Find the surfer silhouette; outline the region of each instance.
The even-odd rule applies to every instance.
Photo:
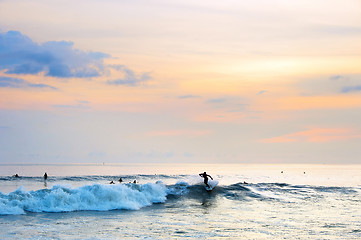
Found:
[[[48,178],[46,171],[43,177],[44,177],[44,180],[47,180],[47,176]]]
[[[204,178],[204,183],[209,189],[210,186],[208,184],[208,175],[213,181],[213,178],[205,172],[203,173],[201,173],[198,175]]]

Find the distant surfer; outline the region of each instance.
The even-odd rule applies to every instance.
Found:
[[[210,187],[208,184],[208,175],[213,181],[213,178],[205,172],[203,173],[201,173],[198,175],[204,178],[204,183],[209,189]]]
[[[18,176],[20,175],[16,174],[14,175],[13,176],[13,177],[18,178],[20,177]]]
[[[120,176],[119,181],[120,183],[123,182],[122,178]]]
[[[43,177],[44,177],[44,180],[47,180],[48,176],[46,172],[45,173]]]
[[[108,184],[115,184],[114,181],[112,181]]]

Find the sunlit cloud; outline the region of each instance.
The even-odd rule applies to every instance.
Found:
[[[352,139],[361,139],[361,134],[355,130],[347,128],[313,128],[305,131],[296,132],[276,137],[264,139],[260,140],[260,142],[271,143],[277,143],[300,142],[318,142],[320,143],[325,142],[340,141],[344,141]]]

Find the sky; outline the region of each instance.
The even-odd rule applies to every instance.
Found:
[[[0,164],[17,163],[131,163],[301,163],[330,164],[360,164],[361,158],[361,0],[228,0],[222,1],[176,0],[172,1],[160,0],[81,0],[77,1],[57,0],[0,0]]]

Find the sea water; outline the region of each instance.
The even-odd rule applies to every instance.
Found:
[[[290,165],[204,164],[106,164],[42,165],[0,165],[0,239],[361,239],[361,165]],[[202,180],[198,174],[205,171],[220,183],[211,193],[206,191]],[[44,182],[43,175],[47,171],[48,179]],[[11,176],[18,173],[18,178]],[[123,183],[118,181],[121,176]],[[109,184],[112,180],[116,184]]]

